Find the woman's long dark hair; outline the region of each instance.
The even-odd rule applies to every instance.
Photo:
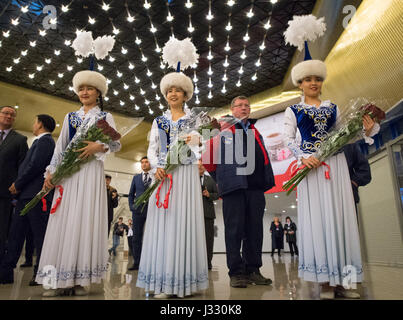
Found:
[[[99,106],[101,110],[102,112],[103,110],[103,101],[102,94],[100,94],[99,99]]]

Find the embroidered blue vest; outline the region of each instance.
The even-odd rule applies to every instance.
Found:
[[[302,139],[301,144],[301,150],[305,153],[315,153],[320,147],[322,143],[327,137],[329,131],[336,121],[337,111],[337,106],[332,103],[330,105],[322,106],[319,108],[312,106],[297,104],[290,107],[294,113],[296,118],[298,128],[301,134]]]
[[[161,147],[160,149],[162,153],[166,153],[169,149],[170,143],[177,135],[180,130],[183,129],[186,119],[180,119],[176,124],[172,125],[172,131],[171,128],[171,121],[164,116],[160,116],[156,118],[156,121],[158,128]]]
[[[83,120],[78,116],[77,112],[70,112],[68,116],[69,124],[69,141],[71,141],[75,134],[76,134],[77,130],[82,124]],[[106,115],[107,113],[103,111],[100,112],[100,113],[104,120],[106,117]]]

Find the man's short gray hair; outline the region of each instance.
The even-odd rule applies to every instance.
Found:
[[[238,100],[248,100],[249,103],[249,101],[248,97],[240,95],[241,96],[236,96],[236,97],[232,99],[231,103],[231,107],[233,107],[235,105],[235,101]]]

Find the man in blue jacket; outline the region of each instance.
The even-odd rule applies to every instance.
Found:
[[[51,160],[55,147],[55,143],[51,135],[55,127],[55,121],[51,116],[42,114],[37,116],[33,125],[33,132],[36,137],[33,143],[19,169],[17,178],[13,184],[9,188],[11,194],[16,195],[18,202],[14,213],[12,217],[10,231],[8,241],[8,249],[1,262],[0,267],[0,283],[4,284],[13,283],[13,270],[16,266],[22,250],[28,228],[31,228],[32,233],[37,255],[33,278],[28,285],[32,286],[37,285],[35,278],[38,267],[53,195],[53,193],[49,193],[46,199],[46,212],[43,211],[43,203],[41,202],[24,216],[20,216],[20,212],[31,199],[42,189],[44,181],[44,173]]]
[[[270,285],[273,281],[262,276],[259,270],[262,265],[263,219],[265,204],[264,192],[275,186],[273,173],[267,151],[264,146],[263,139],[254,126],[256,120],[249,119],[250,111],[250,105],[248,99],[243,96],[238,96],[232,100],[231,106],[232,116],[240,121],[227,130],[221,132],[219,139],[211,139],[209,147],[203,157],[203,164],[217,182],[219,193],[223,200],[223,209],[227,263],[229,269],[230,283],[231,287],[246,288],[247,284]],[[219,149],[218,156],[219,163],[213,163],[217,153]],[[242,246],[242,257],[240,252]]]
[[[134,264],[127,270],[138,270],[140,261],[144,229],[147,213],[148,205],[145,205],[143,210],[141,206],[134,208],[134,202],[137,197],[141,196],[151,183],[152,180],[150,171],[151,167],[147,156],[145,156],[140,159],[141,165],[142,173],[138,174],[134,176],[132,182],[128,198],[130,210],[131,210],[134,229],[133,242],[133,249],[132,256],[133,254]]]

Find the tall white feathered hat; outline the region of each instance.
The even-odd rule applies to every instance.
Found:
[[[167,100],[167,91],[173,86],[181,88],[186,94],[185,101],[189,101],[192,98],[194,87],[191,79],[183,73],[181,71],[192,65],[197,64],[199,55],[196,53],[196,49],[189,37],[180,41],[174,37],[171,37],[168,42],[164,45],[162,57],[164,62],[168,64],[169,67],[176,68],[176,72],[172,72],[165,75],[160,82],[160,90],[165,99]]]
[[[318,18],[312,15],[303,15],[301,16],[294,16],[292,20],[288,22],[289,26],[285,32],[284,31],[285,42],[297,47],[301,52],[304,47],[305,49],[305,54],[304,61],[297,64],[292,68],[291,75],[292,81],[295,86],[299,86],[299,81],[302,81],[307,76],[320,76],[323,80],[326,78],[327,72],[326,66],[324,62],[320,60],[313,60],[310,54],[308,46],[308,41],[313,41],[322,36],[326,30],[326,25],[324,21],[324,17],[318,19]]]
[[[116,40],[111,36],[103,36],[93,40],[92,33],[93,32],[79,31],[71,46],[75,51],[75,55],[85,57],[90,57],[90,70],[81,71],[76,73],[72,80],[74,92],[78,95],[78,90],[81,85],[88,85],[93,86],[101,92],[103,98],[106,96],[108,89],[107,79],[100,73],[93,70],[94,66],[95,57],[100,60],[105,59],[108,54],[112,50]]]

